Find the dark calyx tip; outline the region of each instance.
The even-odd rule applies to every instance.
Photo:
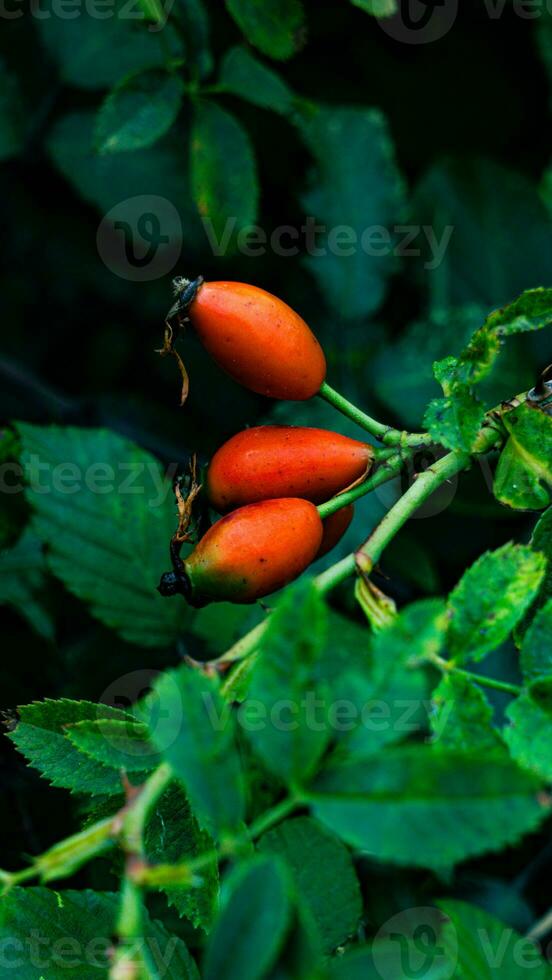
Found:
[[[200,287],[204,280],[201,275],[194,280],[190,280],[180,277],[173,278],[173,290],[178,307],[180,311],[184,311],[188,308],[195,298]]]
[[[160,594],[165,597],[170,597],[180,593],[186,600],[190,602],[192,593],[191,584],[187,575],[183,572],[170,571],[163,574],[157,589]]]

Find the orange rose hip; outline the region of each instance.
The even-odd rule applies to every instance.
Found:
[[[326,362],[321,346],[304,320],[287,304],[275,296],[256,286],[238,282],[217,281],[200,283],[186,311],[191,323],[203,345],[217,363],[236,381],[253,391],[276,399],[305,400],[315,395],[326,376]]]
[[[243,507],[222,518],[211,527],[183,563],[187,586],[187,597],[192,605],[201,605],[209,601],[229,601],[237,603],[248,603],[278,590],[301,574],[317,555],[323,536],[322,521],[315,506],[307,501],[295,498],[266,500]]]
[[[316,504],[324,502],[359,479],[368,472],[374,457],[371,445],[329,431],[313,428],[286,426],[262,426],[246,430],[233,437],[216,452],[209,467],[207,478],[207,492],[210,503],[221,514],[248,503],[276,497],[302,497]]]

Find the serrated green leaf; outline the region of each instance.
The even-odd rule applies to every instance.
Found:
[[[523,692],[520,697],[511,703],[506,712],[508,723],[504,730],[504,737],[512,756],[520,766],[534,773],[547,782],[552,781],[552,711],[541,702],[532,697],[530,692]]]
[[[0,901],[0,944],[4,951],[4,968],[10,976],[15,969],[19,980],[59,980],[66,977],[75,980],[107,980],[110,973],[109,952],[120,906],[119,894],[93,891],[60,891],[39,887],[15,887]],[[182,940],[168,933],[161,924],[150,919],[145,911],[143,930],[143,946],[156,970],[156,975],[167,980],[200,980],[197,968]]]
[[[149,862],[176,864],[185,862],[213,850],[214,845],[211,837],[199,827],[184,792],[178,783],[173,782],[158,802],[147,824],[145,834],[145,852]],[[210,928],[217,905],[219,886],[218,863],[215,857],[211,862],[202,867],[200,876],[192,888],[186,886],[165,886],[161,888],[172,907],[176,909],[179,915],[186,917],[197,927],[206,931]]]
[[[53,786],[68,789],[72,792],[94,795],[121,794],[121,777],[120,773],[101,764],[79,751],[67,737],[66,726],[87,720],[112,719],[123,721],[132,721],[130,716],[107,705],[62,699],[37,702],[18,708],[18,721],[8,735],[31,766],[36,768]]]
[[[362,909],[361,893],[351,856],[341,841],[315,820],[309,817],[298,817],[285,821],[262,836],[258,844],[260,852],[279,855],[289,867],[296,890],[310,912],[320,932],[325,952],[329,953],[352,935],[357,929]]]
[[[127,74],[152,68],[162,68],[170,58],[182,58],[183,49],[177,34],[171,24],[165,24],[161,30],[149,30],[145,14],[135,11],[130,18],[125,10],[125,0],[116,0],[109,17],[96,17],[85,8],[79,11],[79,17],[69,19],[57,16],[52,0],[48,0],[42,9],[37,25],[43,42],[48,53],[55,63],[63,81],[80,88],[97,90],[111,87]]]
[[[47,567],[40,541],[30,529],[26,529],[13,547],[0,552],[0,605],[7,604],[11,606],[25,618],[38,635],[48,640],[54,640],[54,622],[43,601],[43,591],[47,575]]]
[[[25,110],[18,80],[14,74],[8,70],[4,60],[0,58],[0,161],[6,160],[18,154],[23,146],[25,127]]]
[[[435,442],[439,443],[449,449],[469,452],[474,448],[479,431],[485,415],[485,408],[483,404],[466,390],[457,390],[449,397],[432,400],[426,411],[423,424],[431,434]]]
[[[520,663],[524,678],[529,683],[547,678],[552,675],[552,597],[547,603],[538,609],[524,636],[521,648]]]
[[[508,636],[536,596],[545,572],[545,559],[537,552],[533,552],[529,547],[509,543],[493,552],[488,552],[479,558],[465,573],[449,597],[448,606],[451,619],[447,635],[448,648],[452,658],[460,664],[468,660],[478,661],[501,644]]]
[[[449,920],[440,937],[440,942],[454,967],[457,980],[520,980],[521,976],[529,975],[537,980],[551,980],[552,971],[542,958],[538,947],[532,939],[522,936],[506,924],[479,907],[453,899],[445,899],[437,903]]]
[[[259,192],[254,151],[247,133],[234,117],[215,103],[202,100],[196,104],[190,144],[190,178],[192,194],[199,214],[204,222],[209,222],[211,233],[222,248],[226,240],[228,248],[234,248],[233,233],[254,223],[256,219]],[[233,162],[229,168],[228,161]]]
[[[351,764],[323,771],[310,789],[309,796],[315,815],[351,845],[380,860],[402,865],[441,869],[449,868],[464,859],[495,850],[512,843],[539,825],[548,813],[537,801],[538,781],[520,769],[506,756],[451,751],[429,746],[414,746],[407,748],[396,748]]]
[[[149,726],[151,742],[172,767],[177,778],[182,782],[194,812],[201,826],[217,839],[226,833],[239,831],[244,814],[244,790],[241,769],[234,738],[234,719],[222,697],[216,680],[186,666],[166,673],[158,679],[151,694],[136,706],[136,715]]]
[[[139,149],[150,146],[168,131],[176,119],[181,106],[184,92],[184,84],[179,76],[158,70],[153,70],[125,78],[108,95],[100,107],[96,121],[95,144],[100,155]]]
[[[552,289],[541,287],[527,290],[514,301],[490,314],[485,324],[485,329],[500,337],[521,333],[539,330],[552,324]]]
[[[225,91],[248,101],[255,105],[286,115],[292,111],[295,99],[294,94],[281,77],[273,70],[266,67],[244,47],[237,46],[230,49],[225,55],[220,66],[219,83]]]
[[[494,480],[494,494],[499,501],[515,509],[543,509],[550,504],[552,496],[552,417],[543,412],[524,403],[503,415],[503,422],[510,435],[507,443],[500,457]]]
[[[440,748],[462,751],[474,748],[490,751],[502,747],[500,739],[493,726],[493,710],[482,690],[470,680],[458,674],[451,673],[444,676],[432,696],[434,711],[430,717],[430,722],[433,735],[433,743],[438,742]]]
[[[351,662],[351,655],[345,646],[343,664],[338,663],[339,679],[329,679],[335,703],[341,699],[351,703],[355,711],[354,722],[350,730],[343,733],[333,757],[335,761],[360,759],[378,752],[385,746],[404,739],[410,735],[426,731],[431,688],[430,678],[424,663],[440,652],[444,642],[447,622],[445,605],[442,599],[427,599],[410,604],[383,630],[371,638],[364,671],[359,663]],[[332,658],[335,647],[331,642],[327,647]]]
[[[472,390],[473,386],[479,384],[490,374],[501,351],[503,337],[523,332],[540,329],[552,322],[552,289],[537,288],[525,292],[512,303],[490,314],[482,325],[473,335],[458,357],[448,356],[434,365],[434,375],[443,388],[445,398],[432,400],[427,410],[424,423],[438,442],[453,450],[471,451],[475,447],[477,436],[485,411],[485,406]],[[511,452],[507,451],[506,459],[511,466]],[[504,416],[505,423],[512,412]]]
[[[322,701],[322,715],[327,707],[327,689],[323,684],[321,667],[327,628],[326,608],[312,581],[307,579],[299,583],[285,593],[271,616],[267,631],[264,635],[249,687],[249,700],[263,713],[250,725],[245,715],[244,729],[254,749],[270,771],[289,784],[295,784],[313,769],[329,740],[330,732],[328,725],[320,721],[315,725],[309,724],[306,702],[310,694]]]
[[[535,551],[542,553],[547,561],[545,574],[536,598],[517,627],[514,636],[517,644],[521,645],[524,635],[538,610],[552,598],[552,507],[549,507],[540,518],[536,524],[530,542],[530,547]]]
[[[150,771],[160,763],[160,757],[149,741],[147,727],[139,722],[107,718],[81,721],[66,726],[67,736],[72,744],[81,752],[105,766],[121,771]]]
[[[35,513],[33,529],[47,546],[49,567],[77,597],[89,603],[93,614],[130,642],[145,646],[160,646],[175,641],[186,616],[185,605],[164,600],[155,590],[161,575],[166,569],[168,543],[174,531],[174,504],[170,487],[157,460],[145,451],[109,430],[35,426],[21,423],[16,426],[23,442],[22,460],[27,480],[26,496]]]
[[[266,55],[277,60],[286,60],[296,53],[303,44],[304,22],[304,14],[301,0],[265,0],[261,3],[256,0],[226,0],[227,8],[248,41]]]
[[[221,909],[212,929],[206,949],[202,974],[204,980],[219,980],[223,975],[226,980],[259,980],[267,975],[276,958],[284,940],[291,918],[290,886],[282,864],[273,857],[257,857],[238,866],[224,882]]]
[[[333,234],[345,227],[345,233],[333,243],[318,234],[315,243],[325,252],[305,260],[330,306],[340,317],[351,318],[365,316],[381,305],[389,278],[396,269],[394,226],[401,221],[404,210],[404,186],[397,167],[386,120],[378,110],[359,107],[318,106],[296,120],[301,136],[314,157],[316,166],[309,189],[301,198],[307,216],[313,216]]]

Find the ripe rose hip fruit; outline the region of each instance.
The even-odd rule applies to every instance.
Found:
[[[233,437],[216,452],[209,467],[207,478],[207,492],[210,503],[221,514],[248,503],[276,497],[302,497],[316,504],[324,502],[363,476],[369,469],[373,456],[372,446],[323,429],[287,426],[261,426],[246,430]]]
[[[321,545],[316,557],[319,558],[323,556],[333,549],[346,532],[352,521],[354,514],[354,504],[349,504],[323,520],[323,535]]]
[[[256,286],[237,282],[218,281],[201,283],[187,310],[191,323],[203,345],[217,363],[236,381],[255,392],[277,399],[305,400],[315,395],[327,374],[324,354],[316,338],[306,323],[291,307],[275,296]]]
[[[222,518],[210,528],[184,562],[184,571],[187,582],[187,596],[192,605],[201,605],[209,601],[229,601],[237,603],[248,603],[277,590],[297,577],[314,559],[320,547],[323,535],[322,521],[315,506],[306,500],[294,498],[268,500],[243,507]]]

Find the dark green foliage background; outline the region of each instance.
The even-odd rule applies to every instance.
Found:
[[[428,45],[400,45],[389,38],[372,16],[344,1],[322,4],[308,0],[306,44],[289,62],[269,62],[299,97],[330,105],[378,108],[383,112],[406,189],[404,213],[389,213],[388,223],[432,223],[441,206],[455,228],[446,260],[446,275],[426,272],[421,257],[398,260],[369,314],[361,278],[348,310],[332,308],[326,288],[299,257],[212,257],[196,217],[190,220],[176,274],[251,281],[273,291],[299,309],[319,336],[329,357],[329,381],[374,414],[398,425],[420,425],[423,405],[440,390],[431,377],[431,361],[459,350],[473,327],[492,309],[515,298],[523,288],[552,284],[550,132],[552,17],[535,22],[518,17],[508,3],[499,19],[491,18],[479,0],[463,0],[455,25],[443,39]],[[46,144],[59,120],[70,113],[97,110],[105,85],[78,89],[62,79],[36,20],[27,14],[2,25],[2,58],[20,88],[21,151],[3,163],[2,351],[0,358],[0,418],[33,422],[108,427],[153,452],[165,464],[178,461],[182,468],[194,450],[205,460],[223,440],[246,425],[265,419],[273,406],[236,386],[211,363],[190,333],[185,340],[185,357],[191,376],[191,395],[185,411],[178,410],[178,379],[173,364],[155,356],[170,295],[170,274],[154,282],[132,283],[116,277],[104,266],[95,245],[100,213],[54,165]],[[18,613],[2,606],[2,704],[6,709],[50,696],[97,700],[113,679],[133,670],[165,669],[187,652],[201,659],[225,648],[201,622],[176,647],[151,649],[126,643],[95,620],[58,582],[49,579],[47,601],[55,622],[55,640],[39,639]],[[497,505],[482,472],[476,467],[464,479],[449,505],[430,520],[413,521],[386,553],[378,582],[400,603],[447,592],[478,555],[513,538],[527,542],[535,521]],[[229,94],[216,100],[240,121],[256,150],[260,191],[259,224],[268,232],[280,225],[299,227],[324,192],[311,172],[319,141],[315,130],[305,140],[289,120]],[[478,903],[521,930],[548,908],[541,886],[550,878],[552,859],[544,832],[525,838],[519,847],[463,865],[454,882],[454,896]],[[6,804],[0,809],[0,867],[18,866],[21,854],[36,853],[75,828],[76,805],[23,767],[6,738],[0,742]],[[496,385],[496,401],[529,387],[552,357],[550,331],[514,340]],[[428,873],[391,869],[364,897],[372,921],[378,923],[403,905],[424,905]],[[211,44],[216,65],[243,37],[221,3],[206,4],[211,16]],[[2,546],[16,539],[26,514],[19,497],[2,500]],[[336,421],[316,404],[276,408],[272,418],[332,425]],[[514,646],[491,656],[482,668],[497,677],[516,679]],[[181,149],[183,177],[187,171],[190,107],[186,100],[172,132]],[[75,877],[75,887],[114,888],[114,880],[101,863]],[[325,175],[340,172],[350,148],[346,138],[341,146],[323,147]],[[117,55],[98,54],[98,78],[118,81]],[[367,506],[355,526],[358,542],[375,516]],[[347,595],[337,596],[340,609],[358,617]],[[366,192],[381,176],[367,167]],[[156,154],[151,151],[151,180],[156,183]],[[220,629],[232,637],[232,623],[221,622]],[[123,171],[129,154],[119,154],[117,164]],[[522,899],[514,887],[522,879],[526,887]],[[253,201],[244,208],[254,218]]]

